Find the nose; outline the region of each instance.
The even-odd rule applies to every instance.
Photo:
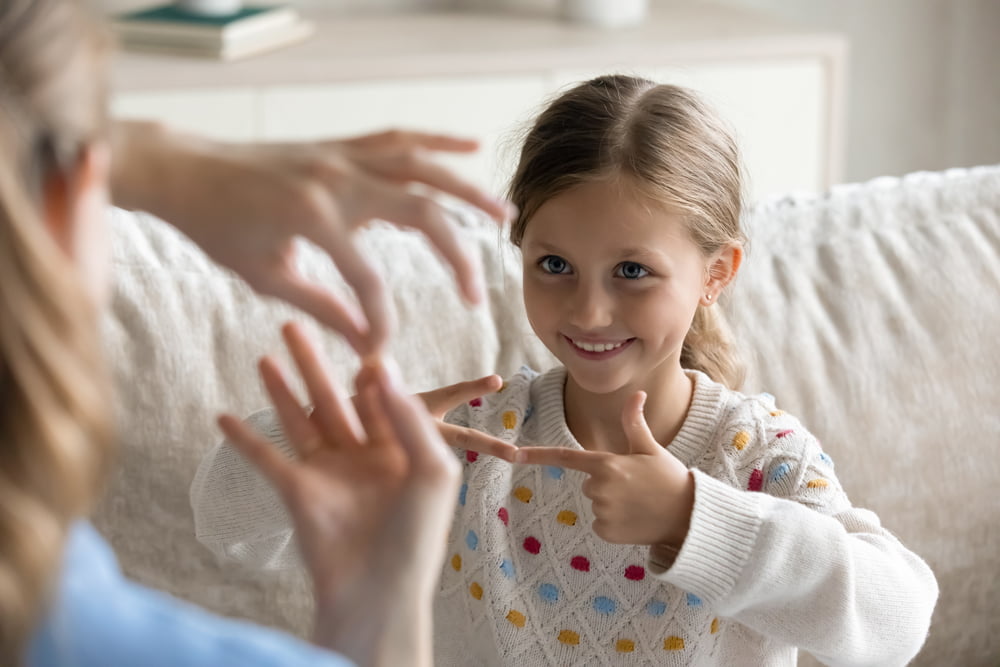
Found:
[[[583,281],[579,281],[569,302],[569,319],[571,324],[583,331],[593,331],[608,327],[613,323],[614,315],[614,299],[608,292],[605,286],[599,283],[595,284]]]

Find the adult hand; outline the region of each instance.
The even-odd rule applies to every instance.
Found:
[[[447,443],[453,447],[491,455],[509,462],[513,460],[518,448],[512,444],[472,428],[446,423],[442,420],[448,411],[462,403],[481,396],[499,391],[503,383],[502,378],[497,375],[489,375],[475,380],[457,383],[417,395],[424,403],[428,411],[437,421],[439,431]]]
[[[227,438],[275,486],[291,514],[302,558],[313,578],[318,606],[316,641],[346,653],[359,664],[430,664],[429,618],[435,585],[458,491],[459,465],[437,432],[434,422],[419,401],[407,395],[385,365],[363,367],[357,378],[356,411],[346,393],[328,379],[320,353],[297,324],[287,324],[282,331],[314,406],[311,416],[299,404],[275,360],[265,357],[260,366],[262,377],[296,457],[289,460],[268,441],[233,416],[225,415],[218,421]]]
[[[350,139],[302,143],[248,144],[223,143],[177,133],[154,124],[121,121],[114,125],[112,189],[116,205],[144,209],[174,224],[203,248],[213,259],[239,273],[256,291],[288,301],[344,335],[357,351],[364,355],[380,351],[393,328],[393,316],[383,281],[355,245],[354,232],[376,218],[423,232],[453,269],[466,300],[475,303],[482,297],[481,272],[476,256],[463,249],[443,208],[433,198],[440,192],[465,200],[500,221],[509,216],[509,206],[463,180],[428,157],[433,152],[469,152],[477,149],[476,141],[419,132],[392,131]],[[327,252],[357,296],[362,310],[301,277],[295,266],[295,237],[304,237]],[[423,187],[423,194],[412,190],[413,183]]]
[[[688,469],[653,437],[643,415],[643,407],[646,397],[645,392],[637,392],[627,402],[622,414],[623,427],[630,446],[630,453],[626,455],[605,452],[576,450],[558,447],[521,447],[515,455],[514,462],[555,466],[582,471],[591,476],[582,484],[582,491],[591,501],[595,518],[593,529],[598,536],[611,543],[632,544],[667,545],[678,550],[685,539],[694,503],[694,481]]]

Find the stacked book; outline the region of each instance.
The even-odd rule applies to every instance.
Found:
[[[124,49],[204,57],[222,60],[234,60],[269,51],[302,41],[312,34],[314,25],[303,19],[295,9],[286,5],[271,6],[247,5],[230,15],[207,15],[190,12],[175,4],[167,4],[147,9],[119,15],[113,18],[113,27]]]

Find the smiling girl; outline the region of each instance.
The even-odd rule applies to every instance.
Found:
[[[835,665],[903,665],[919,652],[939,590],[930,568],[882,527],[876,514],[852,507],[817,439],[768,397],[739,394],[742,376],[716,303],[740,269],[745,239],[740,227],[742,185],[738,149],[721,123],[695,95],[683,89],[625,76],[606,76],[581,84],[558,97],[539,117],[526,138],[509,196],[520,212],[510,234],[522,251],[524,298],[532,329],[562,364],[542,375],[526,368],[505,382],[502,390],[455,408],[444,420],[518,445],[515,463],[470,452],[460,455],[466,468],[435,611],[437,665],[795,665],[799,648]],[[201,471],[216,489],[235,481],[239,471]]]

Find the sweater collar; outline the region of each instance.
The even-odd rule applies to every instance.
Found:
[[[669,451],[688,467],[692,466],[713,441],[720,419],[726,388],[699,371],[685,370],[686,375],[694,379],[694,391],[690,407],[679,431],[668,447]],[[558,366],[544,373],[533,385],[531,398],[537,410],[538,445],[568,447],[574,449],[583,449],[569,429],[565,419],[564,392],[566,377],[566,367]]]

